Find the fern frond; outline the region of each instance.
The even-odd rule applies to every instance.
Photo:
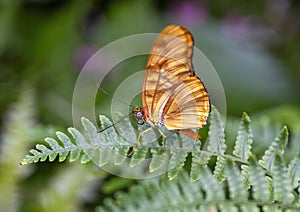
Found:
[[[210,124],[209,128],[208,137],[206,142],[207,148],[210,151],[215,152],[219,155],[223,155],[226,149],[225,138],[224,128],[224,124],[221,119],[221,116],[217,109],[213,106],[212,107],[212,112],[211,112],[209,120],[210,120]]]
[[[247,161],[250,155],[251,147],[253,140],[252,130],[250,126],[250,120],[249,116],[245,113],[243,113],[240,123],[239,129],[234,148],[233,154],[241,158],[242,160]]]
[[[170,180],[174,179],[177,175],[178,173],[182,168],[185,162],[188,152],[183,150],[184,151],[179,151],[175,149],[171,149],[171,156],[169,160],[168,171],[168,176]]]
[[[275,202],[272,200],[260,198],[253,200],[250,195],[252,190],[247,190],[241,173],[235,165],[234,162],[228,159],[226,162],[226,172],[230,173],[227,179],[230,196],[226,197],[227,189],[219,184],[212,174],[210,170],[207,166],[202,166],[200,171],[201,175],[200,180],[192,183],[185,172],[180,172],[176,178],[172,181],[166,178],[156,179],[149,181],[144,181],[138,185],[133,186],[127,193],[119,192],[115,197],[115,199],[110,198],[105,200],[103,205],[98,207],[96,211],[207,211],[214,210],[223,212],[224,211],[260,211],[260,207],[265,211],[271,211],[271,209],[276,209],[280,211],[297,211],[299,206],[290,202],[286,203],[279,201]]]
[[[134,167],[140,165],[151,152],[153,157],[150,163],[150,172],[154,172],[163,167],[167,169],[169,178],[173,179],[183,167],[188,154],[192,152],[193,161],[192,168],[192,172],[194,176],[194,180],[198,179],[197,174],[198,167],[206,164],[211,155],[218,155],[218,152],[200,151],[200,143],[193,140],[183,135],[178,136],[174,133],[169,132],[165,132],[167,137],[168,145],[172,145],[169,151],[170,158],[157,143],[155,134],[152,129],[141,136],[141,142],[130,159],[127,155],[130,148],[135,144],[135,140],[129,138],[132,137],[136,140],[136,135],[128,119],[122,120],[121,126],[117,128],[118,132],[113,126],[100,133],[98,131],[94,124],[84,117],[80,120],[84,129],[83,133],[74,128],[68,128],[68,134],[61,132],[56,133],[57,138],[45,138],[46,144],[37,144],[35,149],[30,150],[31,155],[26,155],[21,164],[33,163],[46,160],[53,161],[58,157],[60,162],[65,161],[68,156],[71,162],[81,159],[81,163],[85,163],[92,161],[100,167],[108,164],[121,165],[127,159],[129,159],[129,167]],[[216,141],[209,144],[210,148],[216,147],[224,154],[226,145],[224,143],[224,128],[219,132],[216,131],[222,123],[219,123],[220,119],[220,115],[216,109],[214,109],[211,124],[212,131],[211,135],[222,142]],[[111,121],[107,117],[100,115],[99,117],[102,128],[112,125]],[[149,145],[148,141],[152,141],[151,145]],[[223,159],[219,158],[220,162]]]
[[[225,179],[225,175],[224,171],[225,161],[224,157],[221,156],[224,155],[226,149],[225,138],[224,128],[224,124],[221,119],[221,115],[220,114],[215,107],[212,107],[212,110],[210,118],[210,124],[207,141],[206,141],[208,146],[207,148],[209,151],[216,152],[218,156],[214,172],[215,177],[218,179],[219,183],[223,182]]]
[[[203,166],[199,168],[199,171],[201,186],[206,193],[206,201],[210,202],[219,201],[224,201],[225,199],[225,194],[222,186],[217,181],[214,177],[211,172],[207,166]]]
[[[160,169],[166,165],[168,164],[168,160],[169,158],[167,154],[164,150],[160,149],[151,149],[152,158],[149,166],[149,170],[150,172],[154,172]]]
[[[149,150],[148,148],[137,148],[134,152],[130,161],[129,167],[134,167],[138,165],[144,161]]]
[[[56,159],[57,155],[59,155],[59,160],[60,162],[64,161],[70,152],[70,161],[78,160],[82,151],[84,152],[81,162],[84,163],[88,162],[90,160],[90,156],[94,155],[96,151],[95,147],[99,139],[97,133],[96,127],[86,118],[82,118],[82,124],[85,128],[85,132],[88,134],[88,138],[81,134],[77,129],[73,128],[68,128],[68,132],[72,135],[70,136],[62,132],[57,132],[56,134],[59,142],[53,138],[44,138],[49,147],[41,144],[37,144],[35,149],[30,150],[31,155],[26,155],[21,164],[23,165],[40,161],[45,161],[48,157],[50,162]],[[73,144],[72,139],[74,142]]]
[[[114,154],[113,156],[114,160],[114,164],[118,166],[122,165],[126,159],[128,154],[128,152],[130,148],[131,147],[125,146],[121,146],[119,147],[115,147],[114,150]],[[121,137],[119,139],[121,145],[123,145],[128,142],[125,140]]]
[[[300,149],[297,155],[289,164],[288,169],[289,175],[291,179],[293,187],[293,188],[297,188],[299,186],[300,178]]]
[[[267,151],[265,151],[265,153],[261,160],[260,159],[259,164],[268,170],[270,170],[272,165],[275,159],[275,155],[278,153],[283,154],[285,149],[287,145],[288,139],[288,130],[286,126],[284,126],[280,133],[281,134],[277,137],[275,139],[271,144]]]
[[[286,204],[290,201],[292,201],[294,198],[292,194],[292,189],[291,178],[289,177],[289,173],[287,172],[287,168],[284,163],[282,156],[277,152],[274,159],[274,164],[272,165],[271,172],[272,172],[274,177],[273,180],[273,184],[274,190],[275,200],[281,201]]]
[[[120,136],[117,139],[119,143],[120,146],[115,146],[114,151],[114,162],[116,166],[122,165],[125,160],[126,160],[130,146],[127,145],[134,144],[137,138],[136,135],[135,131],[127,117],[125,119],[121,113],[116,113],[116,117],[118,120],[122,119],[122,121],[120,121],[117,129]]]
[[[241,206],[241,211],[246,212],[260,212],[260,210],[259,206],[255,205],[257,204],[251,203],[253,204],[249,203],[251,204],[246,204]]]
[[[170,180],[174,179],[181,170],[185,163],[187,157],[192,147],[195,142],[194,140],[184,135],[180,135],[181,142],[177,141],[173,147],[170,152],[171,155],[169,160],[168,169],[168,176]],[[180,142],[182,145],[182,150],[180,147]]]
[[[264,205],[262,208],[264,212],[282,212],[281,208],[279,206],[275,205]]]
[[[177,180],[178,184],[182,191],[182,198],[189,203],[191,203],[195,200],[193,199],[203,199],[204,197],[204,195],[202,191],[199,191],[198,187],[193,185],[195,185],[195,184],[190,182],[190,180],[186,174],[182,173],[181,172],[179,178],[183,178],[181,180]],[[197,184],[199,183],[194,182]]]
[[[248,198],[248,194],[245,182],[241,173],[236,166],[232,160],[228,159],[226,162],[225,168],[226,172],[227,180],[229,186],[230,196],[232,199],[243,202],[244,200],[245,202]]]
[[[26,154],[28,146],[33,144],[29,141],[33,139],[32,133],[33,134],[35,115],[36,103],[34,89],[24,86],[20,91],[20,95],[15,103],[9,106],[9,110],[1,117],[2,123],[1,122],[0,145],[0,211],[20,211],[20,204],[24,198],[20,198],[21,193],[19,189],[20,187],[20,183],[28,173],[29,170],[22,169],[18,164],[21,159],[21,154]]]
[[[218,156],[217,159],[214,171],[214,177],[219,181],[217,182],[222,183],[226,178],[225,168],[226,160],[224,157]]]
[[[212,105],[212,110],[210,115],[209,120],[210,125],[209,126],[208,137],[203,148],[203,150],[208,150],[208,151],[217,155],[224,155],[225,149],[226,151],[225,137],[224,128],[224,124],[221,119],[221,116],[217,109],[213,106]],[[204,165],[206,165],[211,158],[212,154],[198,153],[200,152],[195,151],[192,153],[191,176],[191,180],[194,181],[199,180],[199,169]],[[217,158],[217,166],[215,174],[215,176],[218,176],[219,182],[223,181],[225,178],[222,170],[224,169],[222,156]],[[200,145],[198,143],[196,150],[200,149]]]
[[[104,182],[105,175],[101,176],[97,175],[92,175],[90,170],[84,166],[79,166],[75,164],[68,164],[62,169],[58,172],[53,173],[48,183],[44,183],[43,187],[39,189],[39,192],[32,192],[31,197],[35,199],[34,206],[36,208],[45,208],[39,210],[62,211],[81,211],[82,209],[77,203],[80,202],[88,195],[90,195],[90,191],[92,190],[93,184],[91,184],[91,180],[97,180],[97,182]],[[31,211],[35,209],[26,209]]]
[[[245,181],[247,189],[250,189],[251,185],[249,178],[249,165],[242,164],[241,167],[241,173]]]
[[[63,144],[63,146],[60,145],[57,140],[56,140],[52,138],[45,138],[46,143],[50,146],[50,148],[46,147],[47,146],[41,144],[37,144],[35,149],[30,150],[31,155],[26,155],[26,156],[21,163],[23,165],[30,163],[41,161],[45,161],[48,157],[50,161],[54,161],[58,154],[59,156],[59,160],[60,162],[65,160],[68,154],[71,152],[71,155],[70,160],[73,161],[78,158],[81,151],[81,148],[80,148],[72,143],[71,144],[69,143],[70,139],[67,136],[67,135],[61,132],[57,132],[56,134],[60,140]]]
[[[128,120],[124,119],[122,125],[127,125],[126,129],[122,126],[118,128],[111,127],[100,133],[92,122],[82,117],[83,133],[74,128],[68,128],[68,133],[56,132],[56,138],[45,138],[46,144],[37,144],[35,149],[30,150],[31,154],[26,156],[22,162],[24,164],[48,160],[53,161],[58,157],[59,161],[64,161],[69,157],[69,161],[75,161],[80,159],[82,164],[92,160],[98,166],[110,165],[110,167],[114,165],[119,166],[125,162],[129,169],[133,167],[149,168],[150,173],[155,174],[166,173],[171,181],[183,170],[188,154],[191,154],[192,160],[190,167],[190,178],[193,182],[198,181],[203,185],[203,189],[207,194],[209,199],[214,199],[213,195],[219,195],[218,198],[223,198],[224,191],[217,192],[217,188],[213,193],[209,194],[209,191],[205,191],[207,184],[213,189],[213,184],[221,184],[227,179],[228,184],[231,197],[238,201],[247,201],[249,194],[249,190],[253,189],[253,195],[256,200],[263,201],[270,201],[274,199],[273,190],[276,185],[278,193],[276,201],[288,201],[282,197],[287,193],[291,193],[292,188],[296,188],[299,175],[299,155],[289,165],[289,173],[285,175],[279,176],[280,172],[288,169],[284,164],[276,162],[276,166],[274,165],[275,155],[278,154],[282,155],[287,142],[288,134],[286,126],[274,141],[260,162],[264,165],[261,167],[255,162],[249,161],[250,148],[252,138],[249,117],[243,113],[234,151],[238,157],[225,154],[226,147],[224,129],[221,117],[217,110],[213,108],[210,120],[209,135],[205,150],[201,150],[200,144],[183,135],[178,136],[174,133],[166,132],[167,139],[172,148],[164,150],[155,139],[156,135],[152,130],[142,135],[140,144],[131,157],[128,157],[128,152],[136,141],[130,140],[130,136],[136,138],[136,135]],[[102,129],[112,124],[110,120],[104,116],[99,116]],[[216,157],[216,163],[212,165],[212,169],[213,175],[206,170],[208,160],[212,157]],[[237,168],[239,164],[236,162],[241,162],[241,171]],[[280,181],[283,183],[287,190],[283,190]],[[205,183],[203,179],[207,180],[211,178],[210,183]],[[256,174],[260,176],[259,179],[255,179]],[[272,167],[268,170],[266,167]]]
[[[228,202],[230,203],[225,202],[227,203],[223,203],[219,204],[219,207],[220,211],[225,212],[236,212],[240,211],[238,209],[238,207],[237,207],[232,203]]]
[[[190,178],[192,182],[199,180],[201,175],[200,174],[200,168],[208,163],[208,159],[210,158],[210,155],[205,155],[198,152],[193,152],[192,155],[192,161],[191,165]],[[195,147],[196,150],[199,150],[200,148],[200,146],[196,144]]]
[[[267,202],[271,200],[271,189],[269,185],[265,174],[266,174],[262,167],[258,166],[258,164],[256,160],[252,157],[250,157],[250,159],[248,169],[248,173],[250,184],[253,188],[253,196],[255,200],[260,201]]]
[[[299,172],[299,154],[290,163],[288,167],[284,164],[283,155],[288,139],[288,132],[285,126],[280,134],[274,141],[259,162],[255,160],[255,156],[251,150],[252,136],[249,117],[243,113],[234,150],[235,156],[225,154],[226,147],[225,142],[224,125],[217,110],[213,108],[210,119],[209,134],[205,146],[201,149],[201,144],[183,135],[178,135],[171,132],[164,132],[167,138],[167,150],[157,142],[155,133],[151,130],[145,133],[141,137],[139,145],[131,157],[126,156],[137,140],[130,140],[131,135],[136,139],[136,135],[128,120],[124,119],[122,125],[129,125],[125,128],[118,128],[110,127],[99,134],[95,125],[86,118],[82,118],[83,133],[74,128],[69,128],[68,133],[56,132],[56,138],[45,138],[46,145],[38,144],[35,149],[31,150],[31,155],[27,155],[23,161],[23,164],[47,160],[51,161],[58,157],[59,161],[64,161],[68,156],[71,161],[80,160],[85,163],[91,160],[99,166],[121,165],[125,161],[128,168],[135,167],[142,167],[143,172],[147,166],[153,175],[167,172],[168,181],[153,184],[148,182],[142,186],[136,186],[130,194],[119,193],[117,197],[117,203],[108,199],[104,208],[109,208],[116,211],[123,210],[147,210],[151,207],[156,209],[193,210],[215,209],[222,211],[236,210],[255,211],[259,208],[270,209],[269,204],[276,202],[276,209],[293,209],[299,207],[295,197],[299,195],[293,190],[298,186]],[[104,116],[100,116],[100,123],[103,128],[112,124],[110,120]],[[181,173],[190,166],[190,181],[186,175]],[[208,167],[208,162],[212,157],[216,157],[216,163],[210,163],[211,171]],[[183,168],[190,153],[193,161]],[[226,197],[225,193],[229,193],[229,197]],[[138,198],[133,200],[133,196]]]

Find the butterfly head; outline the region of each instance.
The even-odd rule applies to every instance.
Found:
[[[144,113],[142,108],[141,107],[137,107],[133,109],[133,114],[134,116],[137,120],[137,124],[141,125],[144,124]]]

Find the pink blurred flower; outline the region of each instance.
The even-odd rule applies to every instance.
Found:
[[[208,17],[208,13],[207,9],[204,5],[191,1],[186,1],[184,2],[176,3],[171,6],[167,11],[167,15],[171,21],[177,24],[181,24],[185,26],[197,26],[201,25],[206,21]]]
[[[93,77],[97,76],[98,77],[103,75],[101,74],[106,74],[110,71],[110,74],[107,79],[108,80],[113,80],[114,76],[116,78],[115,71],[112,70],[117,70],[118,68],[113,66],[117,65],[115,63],[114,65],[115,58],[114,60],[114,55],[102,51],[98,51],[95,46],[81,46],[77,51],[75,55],[75,65],[77,66],[77,70],[81,72],[82,74],[86,74],[88,76]]]
[[[96,48],[95,48],[91,46],[82,46],[76,51],[75,60],[76,65],[80,70],[86,63],[96,52],[97,51]]]
[[[250,16],[246,17],[245,17],[238,15],[229,15],[223,19],[222,22],[222,29],[225,34],[244,40],[249,40],[262,43],[268,42],[275,38],[277,36],[276,35],[275,31],[268,27],[262,24],[255,20],[255,18]]]

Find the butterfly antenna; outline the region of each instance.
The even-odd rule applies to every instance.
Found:
[[[112,99],[112,97],[107,91],[102,88],[100,84],[97,84],[98,89],[100,90],[108,96],[110,96]],[[134,108],[136,107],[132,105],[125,102],[120,99],[116,98],[118,101],[133,108]]]
[[[130,112],[129,114],[123,117],[116,122],[111,125],[108,126],[103,129],[99,130],[98,133],[100,133],[111,127],[112,127],[117,124],[119,123],[126,118],[130,116],[133,112]]]

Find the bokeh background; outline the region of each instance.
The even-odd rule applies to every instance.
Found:
[[[92,164],[86,165],[52,162],[47,162],[24,167],[17,165],[34,144],[43,142],[45,136],[54,136],[55,130],[63,130],[72,125],[72,98],[74,85],[83,65],[98,49],[115,40],[135,33],[159,32],[168,24],[179,24],[188,28],[193,34],[196,46],[208,57],[220,76],[226,94],[229,122],[235,122],[244,110],[257,120],[263,120],[268,127],[256,127],[258,132],[274,127],[277,132],[284,123],[290,128],[292,142],[291,147],[291,156],[299,150],[300,134],[300,20],[300,2],[295,0],[215,1],[201,1],[135,0],[123,1],[119,0],[105,1],[101,0],[81,1],[47,0],[43,1],[31,0],[21,0],[9,1],[1,0],[0,5],[0,113],[1,117],[0,164],[0,211],[93,211],[96,206],[101,205],[106,197],[110,197],[120,190],[126,190],[138,181],[116,177],[103,172]],[[118,65],[114,69],[106,78],[103,86],[111,93],[125,77],[145,68],[147,55],[133,58]],[[100,92],[96,103],[97,113],[107,114],[110,109],[110,98]],[[259,144],[260,138],[272,138],[273,134],[262,133],[257,138],[257,146],[267,146],[269,140],[264,144]]]

